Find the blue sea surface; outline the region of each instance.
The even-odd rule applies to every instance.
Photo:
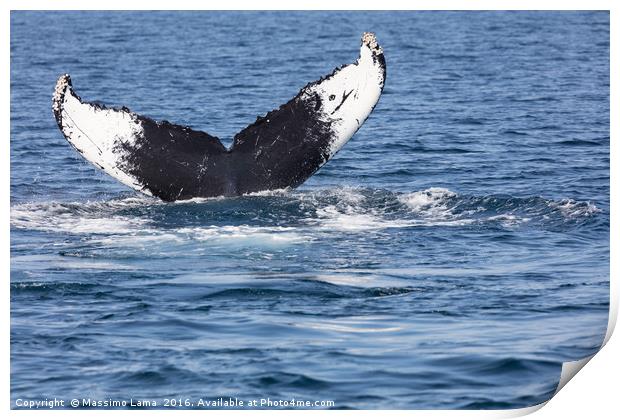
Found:
[[[609,305],[609,12],[29,12],[11,12],[11,404],[17,399],[72,398],[115,399],[214,398],[331,400],[336,408],[379,409],[494,409],[527,407],[550,399],[557,385],[562,363],[589,356],[599,349],[606,331]],[[84,98],[204,130],[230,144],[233,134],[291,98],[307,83],[358,57],[361,33],[373,30],[385,52],[388,73],[384,93],[370,118],[339,154],[297,190],[167,203],[134,192],[86,162],[63,138],[51,113],[51,97],[57,76],[70,72],[76,92]]]

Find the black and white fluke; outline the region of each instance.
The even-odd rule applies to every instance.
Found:
[[[68,141],[89,161],[126,185],[144,193],[169,201],[198,197],[235,196],[253,192],[299,186],[332,157],[348,141],[364,122],[376,105],[383,89],[386,73],[383,51],[372,33],[363,33],[360,56],[354,63],[337,68],[329,75],[307,85],[290,101],[269,113],[235,135],[230,149],[225,148],[218,138],[201,131],[163,121],[158,122],[130,111],[126,108],[111,108],[83,101],[73,90],[70,77],[66,74],[58,79],[53,97],[52,107],[58,126]]]

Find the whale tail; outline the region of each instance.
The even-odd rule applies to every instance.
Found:
[[[163,121],[159,122],[131,111],[127,107],[113,108],[84,101],[74,92],[69,74],[59,76],[52,99],[52,109],[60,130],[72,146],[87,160],[124,184],[139,191],[169,201],[196,197],[233,196],[252,192],[298,186],[329,160],[345,144],[364,122],[377,103],[384,85],[386,72],[383,52],[372,33],[365,33],[362,37],[359,59],[355,62],[338,68],[329,75],[307,85],[292,99],[279,108],[268,113],[235,135],[231,149],[226,149],[218,138],[201,131]]]

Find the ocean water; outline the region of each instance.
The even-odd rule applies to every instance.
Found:
[[[562,363],[592,355],[602,343],[607,324],[609,297],[609,14],[605,12],[135,12],[12,12],[11,21],[11,399],[51,399],[213,399],[330,400],[336,409],[516,408],[534,405],[550,398],[558,382]],[[294,96],[303,85],[356,58],[362,31],[375,32],[386,53],[387,77],[384,95],[366,123],[338,155],[297,190],[266,192],[243,197],[166,203],[133,192],[82,159],[63,138],[51,114],[51,96],[57,76],[70,72],[76,91],[84,98],[201,129],[230,142],[234,133]]]

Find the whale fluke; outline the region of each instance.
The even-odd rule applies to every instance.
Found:
[[[166,201],[171,201],[198,197],[235,196],[253,192],[299,186],[340,150],[364,122],[379,100],[385,81],[386,69],[383,51],[372,33],[363,33],[359,57],[354,63],[337,68],[329,75],[307,85],[292,99],[281,107],[266,114],[234,136],[232,146],[228,150],[218,138],[201,131],[139,115],[126,108],[112,108],[84,101],[74,92],[70,76],[66,73],[57,80],[52,102],[53,113],[60,129],[68,141],[86,159],[127,186]]]

